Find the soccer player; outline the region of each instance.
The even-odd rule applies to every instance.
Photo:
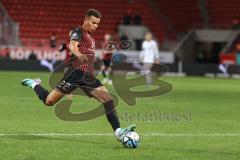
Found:
[[[112,50],[111,46],[108,45],[112,45],[109,42],[111,38],[111,35],[109,34],[105,34],[104,39],[105,40],[103,46],[103,53],[102,57],[103,65],[101,67],[101,71],[104,78],[103,80],[103,84],[108,83],[110,85],[112,85],[112,73],[111,64],[112,54]]]
[[[102,103],[104,107],[106,114],[107,119],[111,125],[115,133],[117,140],[121,141],[125,134],[135,129],[135,125],[131,125],[126,128],[120,128],[120,124],[118,116],[114,106],[113,99],[105,87],[101,83],[93,74],[94,67],[95,47],[95,41],[90,35],[95,31],[99,25],[101,16],[100,12],[94,9],[89,9],[85,14],[84,21],[82,27],[77,27],[71,31],[69,37],[70,37],[69,48],[72,55],[76,57],[73,61],[72,66],[68,70],[61,81],[59,83],[50,93],[40,85],[41,81],[39,78],[33,79],[25,79],[20,83],[24,86],[31,87],[46,106],[51,106],[63,98],[65,94],[69,94],[73,91],[78,87],[82,89],[88,96],[96,99]],[[86,81],[91,79],[90,84]]]
[[[149,31],[145,36],[145,39],[143,43],[142,44],[142,50],[140,54],[140,59],[143,63],[143,67],[142,69],[145,74],[146,78],[146,82],[149,86],[150,85],[153,83],[152,80],[152,76],[151,69],[154,63],[159,63],[159,53],[156,41],[152,39],[152,35]]]

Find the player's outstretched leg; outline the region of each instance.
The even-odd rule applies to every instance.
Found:
[[[106,116],[114,131],[115,135],[117,139],[117,140],[121,142],[123,137],[128,133],[135,130],[136,126],[137,125],[133,124],[125,128],[120,128],[120,123],[117,112],[113,104],[113,100],[111,100],[111,98],[108,100],[103,102],[104,107],[106,114]],[[104,93],[101,94],[104,95]]]
[[[29,78],[22,80],[21,83],[22,86],[29,87],[33,89],[38,96],[40,100],[42,100],[45,105],[50,106],[54,105],[55,103],[61,99],[61,98],[65,95],[54,90],[50,93],[44,88],[40,85],[41,81],[39,78],[31,79],[27,79]]]
[[[118,141],[122,141],[123,136],[129,132],[134,131],[134,130],[136,127],[136,125],[134,124],[129,126],[125,128],[120,128],[120,123],[117,112],[114,105],[113,100],[113,99],[110,95],[107,90],[104,86],[101,86],[95,89],[96,90],[91,91],[91,95],[103,104],[106,114],[107,119],[111,125]]]
[[[40,84],[41,82],[42,81],[38,78],[32,79],[27,79],[29,78],[25,79],[21,81],[21,85],[24,86],[34,88],[35,86]]]
[[[42,100],[44,103],[45,104],[47,97],[49,94],[49,92],[47,90],[40,86],[41,80],[39,78],[31,79],[28,78],[21,81],[21,83],[22,87],[23,86],[29,87],[33,89],[34,89],[34,90],[38,96],[40,100]]]

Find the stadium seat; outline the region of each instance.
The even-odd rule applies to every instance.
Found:
[[[37,38],[45,39],[47,42],[52,32],[56,33],[57,37],[60,38],[66,37],[70,29],[81,24],[85,9],[86,10],[89,8],[95,8],[99,10],[103,15],[103,20],[100,27],[99,31],[96,32],[96,41],[103,41],[103,37],[106,32],[113,33],[117,30],[117,28],[126,12],[127,11],[134,15],[138,15],[142,16],[142,23],[150,28],[150,29],[155,35],[158,40],[162,41],[164,35],[161,33],[167,32],[164,22],[156,21],[154,16],[154,12],[148,2],[144,0],[133,1],[132,3],[122,0],[114,0],[117,1],[113,4],[111,0],[82,0],[80,4],[78,0],[71,0],[67,2],[63,0],[50,0],[52,1],[44,0],[39,1],[37,0],[3,0],[2,2],[5,7],[14,21],[20,23],[20,33],[22,42],[24,45],[29,44],[28,40],[30,41]],[[62,41],[61,39],[58,40]]]

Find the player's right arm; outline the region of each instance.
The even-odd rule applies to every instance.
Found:
[[[71,53],[72,54],[78,58],[83,62],[87,62],[88,59],[87,59],[86,55],[82,54],[79,50],[78,48],[79,42],[72,40],[71,40],[69,44],[69,48]]]
[[[87,62],[88,59],[87,59],[86,55],[82,54],[79,50],[78,48],[79,44],[82,39],[83,34],[82,32],[79,28],[75,28],[75,29],[71,31],[69,35],[70,39],[69,47],[71,54],[77,57],[83,62]]]

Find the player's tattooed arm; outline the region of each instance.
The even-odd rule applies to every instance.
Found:
[[[71,40],[69,44],[69,48],[71,52],[71,54],[72,54],[77,57],[83,62],[87,62],[88,60],[86,56],[87,55],[82,54],[79,50],[78,48],[79,42],[74,40]]]

